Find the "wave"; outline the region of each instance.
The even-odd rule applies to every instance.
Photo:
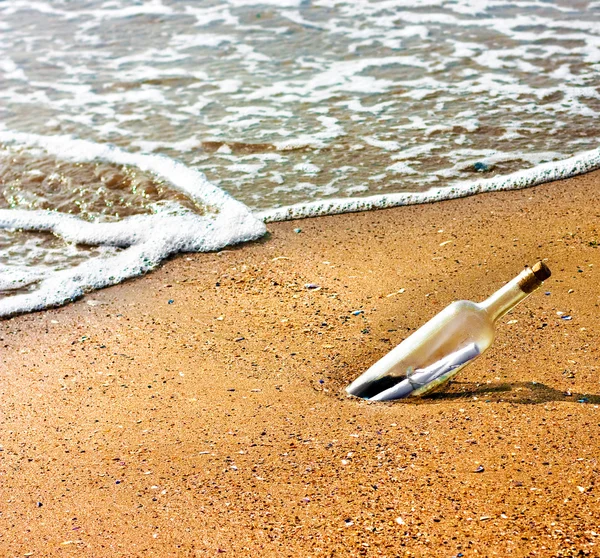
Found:
[[[312,217],[420,204],[465,197],[486,192],[522,189],[548,182],[567,178],[600,168],[600,147],[559,161],[540,164],[532,168],[487,179],[461,182],[450,186],[430,189],[424,192],[412,193],[397,193],[360,197],[331,199],[297,204],[271,209],[256,213],[256,216],[265,222],[273,222]]]
[[[170,255],[180,252],[201,252],[216,251],[230,245],[257,239],[267,232],[264,223],[433,202],[469,196],[485,192],[521,189],[591,171],[600,168],[600,149],[591,150],[560,161],[541,164],[529,169],[502,176],[462,183],[418,193],[397,193],[358,198],[332,199],[292,205],[254,213],[246,206],[207,180],[203,174],[163,155],[131,153],[117,147],[64,136],[50,136],[0,131],[0,142],[28,148],[37,148],[68,161],[81,162],[100,161],[137,167],[169,182],[172,187],[211,209],[206,215],[200,215],[174,202],[161,205],[154,214],[133,215],[116,222],[89,222],[72,215],[49,210],[0,209],[0,229],[50,232],[70,243],[120,248],[106,253],[101,257],[91,258],[74,267],[32,277],[32,271],[21,266],[0,270],[0,284],[5,291],[36,283],[38,289],[0,299],[0,317],[57,306],[71,301],[92,290],[116,284],[149,271]]]
[[[135,166],[142,170],[152,172],[170,183],[172,187],[214,210],[208,215],[199,215],[175,203],[162,205],[153,215],[134,215],[117,222],[88,222],[72,215],[46,210],[0,210],[0,228],[52,232],[70,243],[117,246],[124,249],[110,257],[91,259],[71,268],[55,272],[41,279],[36,290],[4,298],[0,302],[0,317],[64,304],[79,297],[88,291],[115,284],[153,269],[164,259],[177,252],[202,252],[219,250],[226,246],[259,238],[266,232],[265,224],[250,212],[248,208],[208,181],[203,174],[165,156],[130,153],[114,146],[104,145],[65,136],[47,136],[0,131],[0,142],[32,148],[38,148],[63,159],[76,162],[99,161]],[[2,283],[8,283],[6,274],[13,274],[10,280],[13,284],[19,284],[28,279],[8,269]]]

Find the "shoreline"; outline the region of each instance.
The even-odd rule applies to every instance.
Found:
[[[597,553],[600,501],[595,481],[600,455],[597,445],[600,399],[597,333],[599,325],[600,209],[593,203],[600,184],[600,171],[521,190],[488,193],[455,200],[270,224],[268,238],[213,253],[177,255],[150,274],[95,292],[68,306],[0,321],[3,409],[0,419],[0,512],[0,549],[3,555],[202,556],[225,552],[234,556],[425,555],[544,556],[582,552]],[[498,324],[495,344],[442,392],[424,400],[377,404],[346,397],[342,388],[455,298],[482,300],[528,265],[545,258],[554,275]]]
[[[265,234],[267,223],[424,204],[462,198],[488,192],[520,190],[555,180],[570,178],[597,170],[600,166],[600,148],[584,151],[563,159],[542,163],[510,173],[474,180],[454,182],[442,187],[431,187],[425,191],[384,193],[361,197],[332,198],[255,211],[207,179],[205,174],[187,166],[182,162],[161,154],[129,152],[117,146],[64,136],[43,136],[36,134],[0,130],[0,140],[7,144],[40,149],[49,156],[72,162],[98,162],[135,167],[169,183],[171,188],[214,212],[212,217],[206,218],[201,213],[170,211],[168,207],[156,208],[155,212],[130,215],[118,221],[94,222],[69,213],[38,209],[0,208],[0,223],[4,228],[52,233],[73,244],[105,245],[124,249],[119,255],[101,259],[96,265],[89,259],[86,264],[56,270],[50,273],[39,271],[38,289],[0,299],[0,319],[25,312],[42,310],[71,302],[89,291],[107,287],[151,271],[175,254],[189,252],[210,252],[259,238]],[[31,276],[16,275],[11,278],[12,285],[31,284]]]
[[[561,160],[543,163],[507,174],[501,174],[488,178],[460,182],[441,187],[433,187],[423,192],[401,192],[352,198],[338,198],[307,202],[270,209],[258,212],[257,216],[266,223],[277,222],[323,216],[432,203],[463,198],[483,193],[526,189],[549,182],[571,178],[596,171],[600,166],[600,149],[593,149]]]

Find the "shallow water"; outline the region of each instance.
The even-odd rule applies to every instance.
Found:
[[[0,152],[0,182],[3,188],[0,200],[0,209],[50,210],[75,215],[88,221],[96,222],[115,221],[133,215],[154,212],[161,203],[175,202],[202,215],[204,208],[184,194],[173,189],[167,181],[132,166],[111,164],[103,161],[77,162],[66,161],[39,151],[35,155],[25,150],[6,149]]]
[[[600,108],[600,3],[596,1],[534,1],[428,0],[416,3],[403,0],[357,1],[308,0],[151,1],[136,5],[120,0],[29,2],[18,0],[0,4],[0,126],[6,146],[0,156],[0,205],[6,209],[55,210],[95,223],[154,212],[162,204],[172,212],[212,214],[210,189],[195,199],[158,164],[144,170],[137,166],[134,154],[161,154],[181,162],[191,171],[198,171],[263,218],[273,217],[276,207],[321,203],[321,213],[357,208],[360,204],[327,200],[427,192],[442,188],[436,200],[468,181],[498,177],[596,149],[600,135],[596,125]],[[80,138],[101,146],[112,143],[133,158],[90,157],[67,138]],[[28,242],[16,234],[11,249],[23,254]],[[55,141],[50,156],[43,145],[45,136]],[[258,235],[253,223],[239,239]],[[0,220],[2,227],[15,227],[14,219]]]

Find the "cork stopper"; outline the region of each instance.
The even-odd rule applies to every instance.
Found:
[[[543,281],[547,279],[551,276],[551,272],[547,265],[541,261],[540,261],[533,265],[531,269],[534,274],[539,281]]]
[[[527,268],[520,274],[518,283],[520,288],[526,293],[530,293],[537,289],[542,283],[545,280],[551,276],[551,270],[541,261],[539,261],[530,268]]]

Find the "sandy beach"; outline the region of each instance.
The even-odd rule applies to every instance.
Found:
[[[149,275],[91,294],[66,307],[13,318],[0,322],[0,394],[0,556],[442,556],[600,556],[600,365],[598,358],[600,240],[599,172],[519,191],[501,192],[434,204],[273,224],[264,240],[212,254],[180,254]],[[545,285],[500,322],[494,346],[443,391],[423,400],[376,404],[345,396],[344,386],[454,299],[482,300],[539,258],[554,272]]]

